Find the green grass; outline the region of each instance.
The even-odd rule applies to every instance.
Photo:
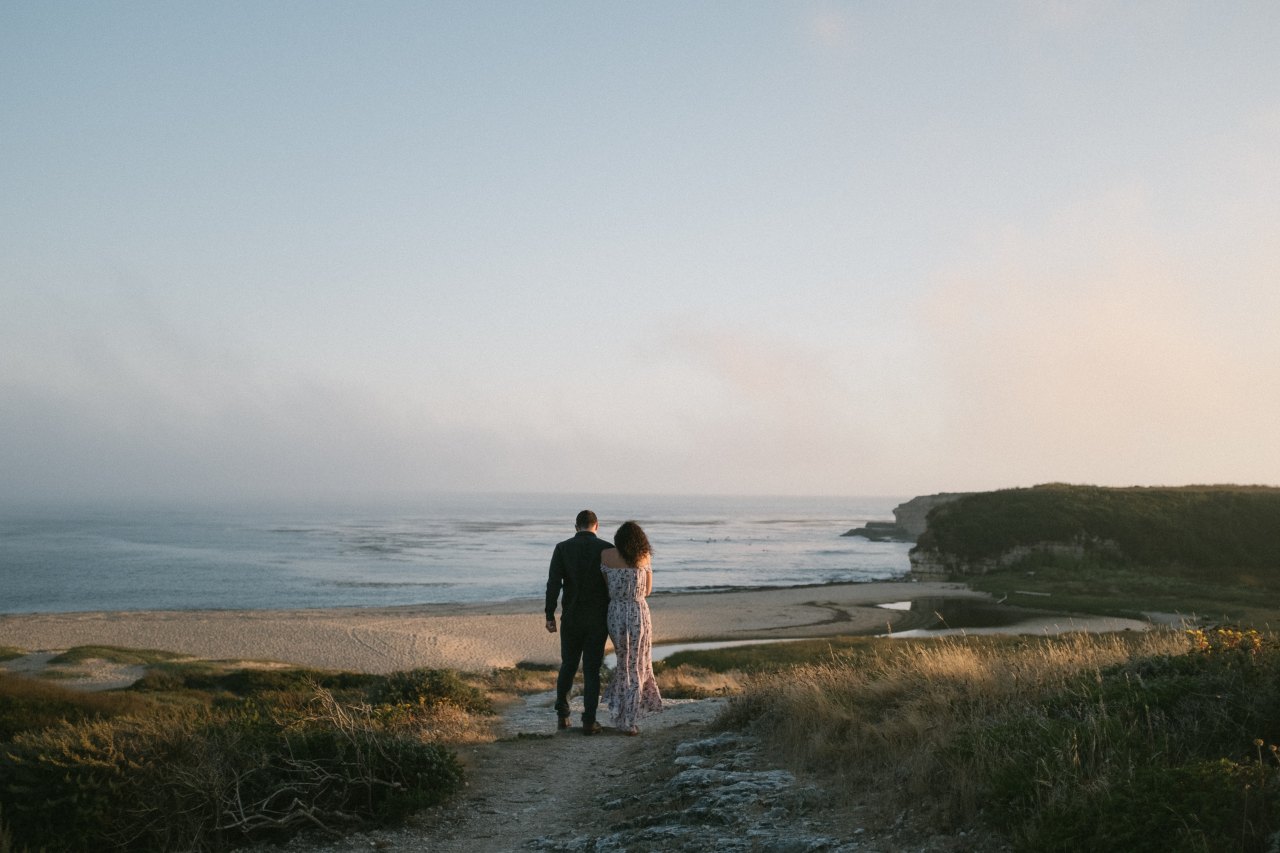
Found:
[[[1009,604],[1028,608],[1140,618],[1147,612],[1178,613],[1212,623],[1232,623],[1260,629],[1279,627],[1276,616],[1280,613],[1280,592],[1268,587],[1246,582],[1224,582],[1208,572],[1194,574],[1152,567],[1133,567],[1098,561],[1043,557],[1031,558],[1012,568],[966,578],[969,587],[1006,599]]]
[[[0,645],[0,662],[11,660],[23,657],[28,653],[24,650],[16,647],[4,645]]]
[[[910,641],[860,636],[836,636],[828,638],[738,646],[718,649],[688,650],[675,653],[654,664],[655,674],[684,667],[690,667],[716,673],[740,672],[745,673],[775,672],[796,666],[817,663],[839,656],[870,654],[875,649]]]
[[[71,648],[51,659],[51,664],[77,664],[92,660],[101,660],[124,665],[145,665],[182,658],[187,656],[167,651],[147,649],[133,649],[114,646],[96,645],[86,645]]]

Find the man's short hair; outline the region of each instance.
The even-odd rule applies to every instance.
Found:
[[[590,510],[583,510],[577,514],[575,521],[575,529],[581,531],[586,531],[598,526],[598,520],[596,514]]]

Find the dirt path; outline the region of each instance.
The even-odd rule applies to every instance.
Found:
[[[577,728],[557,733],[551,694],[543,692],[505,710],[502,739],[458,751],[467,766],[468,787],[445,806],[422,812],[404,826],[354,835],[332,842],[297,839],[284,847],[291,853],[351,853],[373,851],[439,851],[443,853],[497,853],[501,851],[542,851],[548,853],[705,853],[1005,853],[1007,846],[999,839],[975,830],[950,832],[906,811],[886,815],[883,790],[829,789],[811,779],[802,779],[768,761],[757,738],[742,732],[714,732],[708,726],[727,700],[666,700],[664,713],[644,720],[639,738],[610,729],[588,738]]]
[[[642,720],[641,735],[633,738],[607,727],[600,735],[584,736],[579,727],[557,732],[551,692],[529,696],[505,711],[501,725],[504,737],[496,742],[459,749],[467,771],[467,788],[448,805],[422,813],[405,826],[357,834],[331,843],[296,840],[285,849],[313,853],[366,853],[371,850],[464,853],[554,848],[553,838],[603,833],[615,815],[602,809],[601,802],[628,796],[646,777],[660,775],[670,767],[670,757],[676,742],[699,736],[705,724],[715,717],[725,700],[666,700],[664,713]],[[580,698],[573,708],[573,722],[580,720]]]

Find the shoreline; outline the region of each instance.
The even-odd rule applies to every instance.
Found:
[[[164,650],[210,660],[268,660],[318,668],[378,672],[427,667],[480,671],[513,666],[519,663],[553,664],[559,661],[559,636],[546,632],[541,598],[504,601],[287,610],[162,610],[0,614],[0,643],[39,653],[86,645],[103,645]],[[899,612],[877,608],[877,604],[926,598],[987,598],[959,583],[886,581],[654,594],[650,599],[656,644],[880,633],[901,619]]]
[[[419,610],[438,609],[445,610],[501,608],[510,605],[526,605],[542,607],[542,596],[519,596],[517,597],[468,601],[422,602],[403,604],[334,604],[321,607],[247,608],[218,607],[166,608],[128,608],[109,610],[48,610],[0,612],[0,620],[14,618],[147,613],[193,614],[198,613],[269,613]],[[893,578],[861,581],[840,580],[788,585],[749,585],[692,587],[656,590],[650,594],[649,601],[670,596],[703,595],[719,595],[743,592],[770,592],[784,590],[817,589],[836,587],[890,584],[917,586],[921,583],[904,576]],[[962,588],[964,584],[951,584]]]

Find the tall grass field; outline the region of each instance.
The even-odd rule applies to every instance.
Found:
[[[855,791],[872,787],[895,793],[898,808],[924,810],[935,825],[959,830],[979,822],[1025,851],[1268,851],[1280,846],[1280,646],[1254,631],[1214,629],[1134,635],[1084,635],[1032,639],[948,638],[920,641],[863,640],[832,651],[819,662],[761,672],[748,681],[721,721],[724,726],[748,728],[765,737],[777,759]]]

